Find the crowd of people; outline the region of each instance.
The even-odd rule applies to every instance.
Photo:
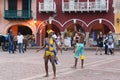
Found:
[[[85,57],[84,46],[85,48],[85,39],[86,35],[85,35],[84,31],[80,30],[81,31],[76,31],[74,34],[73,38],[71,38],[71,36],[67,33],[65,33],[64,37],[64,41],[62,38],[60,33],[57,33],[57,36],[53,30],[49,29],[47,32],[48,36],[45,37],[45,43],[44,47],[39,49],[38,51],[37,49],[37,52],[41,50],[41,49],[45,49],[44,57],[45,69],[46,73],[45,77],[48,77],[49,76],[48,69],[48,61],[50,61],[52,65],[53,69],[54,79],[56,78],[56,64],[58,64],[57,57],[57,55],[60,49],[61,54],[62,52],[63,47],[61,46],[67,47],[65,46],[69,47],[73,46],[74,48],[74,52],[73,50],[75,60],[74,65],[71,67],[76,69],[78,60],[79,58],[81,61],[81,68],[83,68]],[[103,46],[104,48],[104,54],[112,54],[110,55],[114,54],[114,37],[111,31],[106,35],[103,35],[103,34],[101,31],[97,37],[97,43],[96,54],[97,56],[99,51],[100,51],[100,55],[103,55]],[[19,32],[16,39],[17,39],[17,41],[19,53],[24,53],[25,49],[24,48],[24,36]],[[14,40],[14,36],[12,34],[12,30],[10,30],[8,34],[8,39],[9,45],[8,49],[9,53],[14,53],[15,51]]]
[[[10,53],[15,53],[17,50],[17,48],[19,53],[24,53],[27,49],[27,47],[31,47],[37,45],[35,43],[35,39],[34,35],[25,35],[27,36],[24,35],[20,32],[19,31],[17,35],[13,35],[12,30],[11,28],[8,32],[7,37],[6,38],[8,42],[7,51]]]
[[[49,73],[48,75],[48,61],[50,60],[51,63],[53,68],[54,78],[56,78],[56,68],[55,64],[58,64],[57,60],[57,56],[58,50],[60,50],[62,54],[62,48],[63,50],[62,46],[64,46],[65,49],[66,45],[68,47],[74,46],[74,52],[73,50],[75,60],[74,65],[71,67],[76,69],[78,60],[79,58],[81,61],[81,68],[83,68],[85,57],[84,47],[85,45],[85,39],[86,35],[85,35],[84,31],[80,30],[81,31],[76,31],[74,34],[73,38],[71,38],[71,36],[67,33],[65,33],[64,37],[64,41],[62,38],[60,33],[59,33],[56,35],[54,31],[50,29],[49,31],[48,29],[48,37],[46,37],[45,44],[44,49],[45,47],[44,60],[46,73],[45,77],[48,77]],[[98,51],[100,51],[100,55],[103,55],[103,50],[104,50],[104,54],[108,55],[109,54],[113,55],[114,53],[114,37],[111,31],[106,35],[101,32],[99,34],[97,37],[97,42],[96,55],[98,55]],[[39,51],[38,49],[37,52]],[[104,49],[103,48],[104,46]]]
[[[23,54],[25,50],[24,47],[24,36],[19,32],[17,36],[16,35],[16,40],[18,41],[15,41],[14,37],[15,38],[12,33],[12,32],[11,28],[8,34],[8,49],[9,53],[12,53],[10,52],[15,53],[16,49],[16,45],[18,45],[18,49],[20,54],[22,52]]]
[[[111,31],[106,35],[103,35],[103,33],[101,31],[97,37],[97,43],[96,56],[98,53],[98,51],[100,51],[100,55],[102,55],[103,53],[102,49],[103,51],[103,46],[104,48],[104,54],[108,55],[108,54],[112,54],[110,55],[114,54],[114,37]]]
[[[44,48],[45,49],[44,58],[45,67],[46,75],[43,77],[47,77],[49,76],[48,71],[48,63],[49,59],[51,63],[52,64],[54,77],[53,77],[55,80],[56,76],[56,67],[55,63],[58,64],[57,60],[57,56],[58,50],[59,48],[62,54],[62,46],[61,48],[62,42],[62,38],[59,32],[56,36],[54,32],[54,31],[50,29],[50,30],[47,31],[48,35],[47,37],[46,35],[45,41],[45,45],[44,47],[39,49],[38,51],[37,49],[37,52]],[[81,68],[83,68],[84,61],[85,57],[84,52],[84,43],[85,35],[81,30],[80,32],[76,32],[75,34],[76,36],[74,38],[74,43],[75,41],[74,48],[74,54],[75,62],[73,66],[72,67],[72,68],[76,68],[77,66],[78,59],[80,58],[81,62]]]

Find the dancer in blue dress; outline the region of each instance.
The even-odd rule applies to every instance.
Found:
[[[84,44],[85,40],[84,42],[85,36],[86,35],[82,32],[78,32],[79,36],[79,38],[78,43],[77,43],[74,51],[75,53],[74,57],[75,59],[75,63],[73,67],[71,68],[76,68],[78,60],[80,57],[81,63],[81,68],[83,68],[84,61],[85,57],[84,52]]]

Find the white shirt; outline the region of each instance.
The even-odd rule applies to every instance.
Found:
[[[55,39],[57,39],[57,35],[55,34],[54,34],[51,36]]]
[[[18,35],[17,38],[17,42],[19,43],[23,43],[24,36],[22,35]]]

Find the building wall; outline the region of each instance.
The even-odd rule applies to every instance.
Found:
[[[78,21],[83,22],[85,22],[87,25],[84,24],[84,29],[85,27],[86,32],[90,32],[90,28],[91,29],[93,25],[89,23],[93,22],[93,24],[96,25],[94,24],[99,23],[99,19],[102,18],[100,19],[104,19],[103,24],[107,24],[105,25],[109,24],[108,28],[109,26],[113,32],[115,32],[114,23],[114,16],[112,4],[113,4],[113,0],[109,0],[109,6],[110,4],[109,11],[107,12],[94,12],[96,13],[92,12],[82,12],[84,13],[79,12],[75,13],[75,12],[68,13],[70,12],[63,13],[62,10],[62,0],[53,0],[56,2],[57,8],[57,14],[56,12],[57,16],[55,18],[55,23],[54,21],[52,22],[56,25],[60,24],[60,25],[56,27],[59,27],[61,30],[62,31],[66,30],[64,29],[73,24],[73,19],[78,19]],[[53,13],[39,13],[38,10],[38,3],[37,6],[37,17],[39,21],[43,21],[49,18],[49,16],[53,16]],[[42,2],[44,1],[42,0],[37,0],[37,3]],[[79,0],[82,1],[88,1],[86,0]],[[91,0],[89,1],[93,1],[95,0]],[[66,1],[68,0],[64,0]],[[96,21],[94,22],[92,21]],[[60,23],[57,23],[58,22]]]
[[[120,13],[115,13],[115,19],[114,17],[115,23],[116,33],[120,33]],[[116,20],[119,19],[119,21]]]
[[[56,4],[56,9],[57,7],[56,12],[56,17],[52,20],[52,24],[59,28],[61,30],[59,31],[63,34],[62,37],[64,34],[65,31],[66,33],[66,28],[71,27],[69,26],[74,26],[74,20],[76,20],[76,24],[78,24],[85,29],[86,33],[86,40],[89,40],[89,36],[92,29],[95,25],[100,24],[105,25],[104,28],[105,26],[104,31],[106,31],[105,29],[108,29],[105,27],[108,27],[111,31],[116,33],[116,28],[114,26],[114,14],[113,12],[114,10],[112,6],[113,4],[113,0],[109,0],[109,11],[107,12],[87,12],[87,11],[82,13],[80,12],[67,12],[63,13],[62,10],[62,1],[68,2],[70,0],[54,0]],[[45,13],[40,13],[39,10],[39,2],[43,3],[45,1],[43,0],[37,0],[37,19],[40,23],[46,21],[44,20],[48,20],[51,15],[52,17],[55,13],[49,13],[49,12],[47,13],[43,12]],[[80,1],[87,2],[87,0],[78,0]],[[91,1],[96,1],[94,0],[88,0]],[[108,31],[107,30],[107,33],[105,32],[107,35]],[[39,27],[41,27],[40,25]]]
[[[115,14],[114,18],[114,22],[116,30],[116,33],[120,34],[120,1],[118,0],[114,0],[114,5],[113,3],[114,10],[114,14]]]
[[[34,35],[36,35],[36,25],[34,24],[34,20],[6,20],[6,19],[4,19],[4,0],[0,0],[0,33],[4,35],[4,34],[7,34],[8,29],[13,26],[17,26],[18,25],[28,26],[32,31]],[[31,9],[32,9],[32,16],[33,16],[33,19],[36,18],[36,0],[32,0],[32,2],[31,3],[33,3],[31,4]],[[18,6],[17,8],[18,8],[18,10],[21,10],[21,5],[20,6],[22,0],[20,1],[20,0],[18,0],[19,5]],[[16,33],[14,33],[16,35]],[[7,0],[6,0],[7,1]],[[7,2],[6,3],[7,3]]]

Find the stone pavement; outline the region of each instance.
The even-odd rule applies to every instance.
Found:
[[[56,80],[120,80],[120,53],[119,51],[115,51],[115,55],[95,55],[95,51],[93,50],[86,50],[85,53],[86,56],[84,68],[82,70],[80,67],[80,59],[78,63],[77,69],[72,69],[71,66],[73,66],[74,63],[73,52],[72,50],[67,50],[69,51],[63,51],[63,54],[59,53],[58,56],[59,62],[58,60],[58,65],[56,65],[57,71],[57,76]],[[47,78],[42,77],[45,75],[44,64],[43,55],[44,51],[42,50],[39,52],[37,54],[35,49],[30,49],[25,52],[26,53],[21,53],[21,54],[17,52],[14,54],[8,54],[8,52],[2,52],[4,51],[0,50],[0,80],[52,80],[53,76],[52,68],[50,62],[49,65],[49,77]]]

